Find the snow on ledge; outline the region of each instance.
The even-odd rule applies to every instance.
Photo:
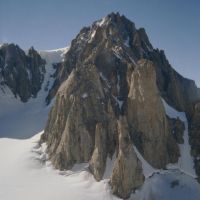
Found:
[[[142,165],[143,173],[145,177],[146,180],[147,178],[152,176],[153,174],[161,171],[161,170],[153,168],[143,157],[134,145],[133,146],[134,150],[138,159],[141,161]]]

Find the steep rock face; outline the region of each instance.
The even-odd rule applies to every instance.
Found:
[[[71,74],[67,81],[63,84],[59,91],[55,104],[51,112],[49,120],[47,125],[46,132],[51,134],[46,135],[48,143],[49,149],[49,153],[52,154],[53,152],[53,161],[57,167],[62,168],[67,168],[72,167],[74,163],[87,162],[91,156],[94,146],[94,142],[95,134],[94,136],[95,125],[97,121],[103,121],[104,117],[102,112],[103,112],[101,100],[103,97],[103,93],[101,87],[97,87],[98,82],[98,78],[95,72],[88,70],[83,73],[80,68],[80,72],[74,70]],[[95,69],[91,67],[91,70],[95,70]]]
[[[97,21],[90,27],[84,27],[77,36],[71,43],[71,48],[65,56],[64,62],[60,63],[55,75],[56,79],[52,88],[47,98],[47,102],[49,103],[57,91],[62,82],[66,80],[73,68],[79,63],[85,60],[90,54],[96,65],[103,70],[109,64],[107,59],[104,58],[113,53],[108,50],[112,50],[119,58],[126,59],[126,62],[136,62],[142,58],[149,59],[154,63],[156,71],[157,86],[163,98],[171,105],[180,111],[186,111],[189,117],[192,115],[192,104],[198,100],[200,100],[200,89],[196,86],[194,81],[183,77],[173,69],[167,59],[163,50],[154,49],[149,40],[144,28],[136,29],[135,24],[128,20],[125,16],[113,13],[112,13],[101,20]],[[107,73],[112,72],[112,69],[106,69]],[[124,90],[124,93],[128,91]]]
[[[128,198],[130,195],[132,191],[142,185],[144,181],[144,177],[142,173],[142,168],[141,163],[136,156],[135,151],[134,153],[133,145],[131,141],[129,133],[129,129],[127,121],[125,117],[120,117],[118,124],[119,146],[119,150],[117,159],[114,166],[112,175],[110,180],[113,193],[117,195],[122,198]]]
[[[5,85],[6,84],[11,90],[15,96],[19,96],[22,101],[26,102],[31,96],[36,97],[37,93],[40,89],[44,78],[45,68],[45,62],[40,56],[33,48],[29,49],[28,53],[26,56],[25,52],[16,45],[12,44],[4,44],[0,49],[0,77],[1,85]]]
[[[192,150],[192,154],[195,160],[195,167],[196,173],[198,176],[198,180],[200,183],[200,102],[199,102],[194,105],[194,110],[190,125],[190,133],[189,131],[190,137],[190,141]]]
[[[175,141],[179,144],[183,144],[184,142],[183,136],[185,128],[184,123],[179,119],[171,118],[173,119],[168,119],[169,121],[169,125],[174,138],[175,138]]]
[[[168,127],[168,123],[166,117],[164,107],[161,100],[156,84],[156,76],[154,68],[152,63],[146,60],[140,60],[138,67],[133,71],[131,78],[131,83],[128,98],[127,112],[129,125],[132,129],[132,137],[134,142],[136,146],[144,156],[145,159],[150,162],[151,165],[157,168],[164,168],[169,161],[169,153],[167,150],[168,146],[167,145],[169,137],[172,137]]]
[[[96,124],[95,135],[95,145],[94,149],[90,162],[90,169],[91,171],[94,175],[96,179],[96,180],[100,181],[102,178],[104,174],[106,162],[107,154],[107,146],[105,141],[107,140],[107,131],[105,125],[101,123],[97,123],[99,124]]]
[[[159,50],[157,49],[150,52],[149,51],[148,57],[155,65],[156,69],[157,79],[157,84],[162,96],[167,102],[178,110],[187,112],[189,118],[191,116],[192,110],[192,104],[198,100],[200,99],[200,92],[196,85],[194,81],[183,77],[174,70],[169,63],[165,55],[163,50]]]

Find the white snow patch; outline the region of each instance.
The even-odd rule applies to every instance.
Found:
[[[103,26],[106,20],[106,17],[102,18],[100,21],[96,22],[97,25],[101,27],[102,26]]]
[[[69,49],[68,45],[67,47],[60,48],[51,50],[43,50],[39,51],[40,53],[47,52],[45,53],[54,52],[54,53],[57,52],[60,54],[63,52],[67,52]]]
[[[87,93],[83,93],[82,96],[82,98],[87,98],[88,96],[88,94]]]
[[[178,118],[182,121],[184,122],[185,128],[183,138],[184,138],[184,142],[183,144],[179,144],[180,153],[180,157],[177,164],[173,165],[171,164],[167,167],[172,168],[178,168],[185,173],[193,177],[196,177],[196,175],[194,167],[194,161],[190,153],[191,152],[191,148],[189,144],[188,127],[188,123],[185,112],[180,112],[176,110],[172,107],[166,103],[164,99],[162,99],[164,106],[166,114],[171,118]]]
[[[120,100],[116,97],[113,95],[111,96],[115,99],[116,103],[120,106],[119,107],[121,111],[124,101]]]
[[[126,39],[124,42],[124,44],[126,47],[130,47],[129,42],[130,44],[130,39],[128,35]]]
[[[116,101],[118,102],[119,108],[121,111],[124,101],[120,100]]]
[[[95,36],[96,32],[96,30],[92,32],[91,37],[92,38]]]
[[[111,159],[108,155],[107,157],[106,164],[106,166],[104,174],[103,179],[109,179],[111,177],[115,161],[116,161],[116,153],[114,153],[114,154]]]
[[[88,40],[88,43],[91,43],[92,42],[94,37],[95,37],[97,27],[94,27],[94,31],[91,27],[91,31],[90,36]]]
[[[39,53],[41,56],[41,57],[45,59],[49,64],[56,63],[63,61],[64,55],[68,52],[70,47],[67,46],[67,47],[57,49],[51,50],[47,50],[39,51]]]

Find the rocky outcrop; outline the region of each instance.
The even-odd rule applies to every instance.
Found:
[[[50,134],[46,134],[46,137],[50,155],[54,155],[52,159],[56,166],[60,168],[68,168],[72,167],[74,163],[86,162],[90,159],[94,147],[95,137],[94,131],[97,123],[98,122],[104,121],[103,106],[102,102],[103,96],[102,88],[98,87],[100,81],[99,78],[95,72],[95,68],[91,66],[87,66],[87,69],[83,68],[84,72],[80,69],[79,71],[74,70],[66,81],[59,90],[55,105],[51,111],[49,120],[45,132]]]
[[[171,131],[172,134],[175,139],[175,141],[179,144],[183,144],[184,142],[183,136],[185,128],[184,122],[182,122],[178,117],[177,119],[173,118],[169,119],[171,118],[167,119],[169,120],[169,124]]]
[[[129,92],[128,97],[127,111],[128,119],[129,124],[131,128],[133,140],[136,146],[144,156],[145,159],[153,166],[157,168],[165,168],[166,164],[169,163],[169,153],[167,150],[168,146],[167,145],[169,138],[172,136],[169,130],[168,124],[165,113],[164,107],[161,100],[156,84],[156,75],[154,67],[152,62],[145,60],[140,60],[138,67],[133,71],[131,78],[131,83]],[[170,144],[175,146],[175,143]],[[178,156],[176,160],[178,160]]]
[[[154,63],[156,70],[157,85],[162,96],[168,103],[178,110],[187,112],[189,119],[192,113],[192,104],[198,100],[200,99],[200,94],[199,90],[195,84],[195,82],[186,78],[185,78],[175,71],[169,63],[167,59],[163,50],[160,50],[156,49],[154,50],[149,52],[148,54],[148,58]]]
[[[194,110],[193,115],[191,120],[189,129],[190,139],[191,148],[192,154],[195,160],[195,167],[196,173],[198,177],[198,181],[200,182],[200,102],[199,102],[194,105]]]
[[[138,159],[135,152],[134,151],[132,142],[130,138],[128,124],[125,117],[120,117],[118,124],[119,146],[119,150],[117,159],[115,163],[112,175],[110,180],[113,193],[124,199],[128,198],[130,196],[131,192],[143,184],[144,180],[144,177],[142,173],[142,168],[141,163]]]
[[[0,81],[2,86],[7,85],[11,90],[15,96],[19,96],[22,101],[25,102],[31,97],[36,97],[37,93],[41,89],[41,85],[44,79],[45,67],[45,60],[42,59],[39,54],[35,51],[33,47],[29,49],[29,50],[26,56],[25,52],[21,49],[20,50],[19,46],[12,44],[4,44],[0,49]]]

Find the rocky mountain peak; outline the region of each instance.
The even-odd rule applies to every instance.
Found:
[[[76,67],[81,66],[83,62],[91,63],[95,64],[102,73],[102,75],[109,79],[110,79],[111,73],[115,70],[114,74],[117,74],[118,68],[113,66],[118,62],[125,62],[127,61],[135,65],[140,58],[144,58],[148,56],[148,52],[152,51],[152,47],[146,34],[144,29],[136,29],[134,23],[129,20],[124,16],[117,13],[111,13],[102,19],[95,22],[89,27],[84,27],[76,37],[71,43],[71,46],[64,59],[64,62],[59,65],[55,74],[56,79],[52,88],[47,98],[47,103],[49,103],[56,93],[61,83],[66,80],[72,69]],[[126,67],[122,67],[120,71],[124,71]]]
[[[182,136],[184,127],[180,121],[170,119],[166,115],[162,99],[166,100],[169,104],[181,111],[185,111],[188,115],[192,114],[193,103],[198,99],[198,90],[193,81],[186,79],[176,72],[169,63],[163,51],[153,48],[144,29],[136,29],[135,25],[125,17],[117,13],[112,13],[104,18],[95,22],[89,27],[84,27],[72,42],[69,50],[65,55],[63,62],[59,63],[55,75],[55,82],[47,98],[47,103],[55,96],[55,103],[50,113],[42,140],[47,143],[47,151],[54,166],[60,169],[70,169],[76,163],[88,162],[90,171],[98,181],[103,178],[107,167],[106,161],[110,159],[114,162],[109,175],[111,187],[114,193],[123,198],[128,198],[132,192],[143,183],[144,179],[141,160],[141,155],[153,168],[165,169],[168,163],[176,163],[180,155],[178,143],[183,142]],[[176,134],[172,135],[172,131],[176,130]]]
[[[27,56],[24,51],[17,45],[16,45],[12,43],[10,44],[5,44],[0,47],[0,75],[1,87],[2,91],[6,85],[13,93],[16,97],[19,96],[22,101],[26,102],[31,96],[36,97],[37,94],[41,87],[42,82],[43,82],[45,70],[45,60],[43,60],[40,56],[37,51],[35,51],[33,47],[29,49]]]

